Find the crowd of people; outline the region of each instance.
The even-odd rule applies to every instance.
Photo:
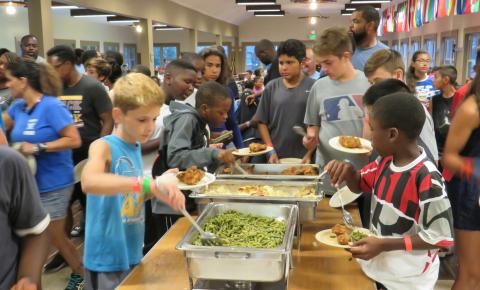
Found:
[[[458,270],[453,290],[480,289],[480,158],[480,49],[477,53],[476,78],[458,86],[456,67],[447,65],[430,68],[431,55],[424,51],[416,51],[407,68],[399,52],[390,49],[376,38],[380,15],[373,7],[363,6],[353,13],[349,29],[338,27],[324,28],[312,48],[295,39],[284,40],[276,49],[271,41],[265,39],[256,43],[255,52],[263,65],[259,69],[234,76],[221,46],[206,48],[200,54],[186,52],[166,66],[161,82],[144,66],[138,65],[127,71],[123,71],[123,56],[117,52],[84,51],[61,45],[48,49],[44,59],[38,55],[39,47],[35,36],[27,35],[21,39],[21,56],[0,48],[0,91],[2,116],[0,123],[0,212],[0,289],[41,289],[41,273],[55,271],[68,264],[72,272],[66,289],[114,289],[181,215],[178,210],[195,211],[195,204],[177,188],[174,175],[194,165],[213,172],[221,163],[235,163],[233,151],[256,141],[275,148],[266,155],[241,161],[256,163],[278,163],[285,158],[297,158],[299,162],[318,164],[329,173],[333,191],[345,182],[352,191],[364,193],[359,201],[362,224],[376,234],[354,244],[350,250],[368,276],[377,282],[378,289],[433,289],[439,274],[439,254],[455,253],[458,258]],[[368,154],[348,155],[332,148],[328,140],[341,135],[362,137],[372,142],[373,151]],[[79,200],[84,215],[79,224],[73,226],[72,203]],[[69,237],[83,235],[85,240],[83,258]],[[46,264],[49,245],[58,249],[58,254]],[[294,125],[305,127],[305,137],[292,133]],[[74,166],[83,167],[81,176],[74,176]]]

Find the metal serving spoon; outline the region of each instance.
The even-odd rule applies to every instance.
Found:
[[[205,232],[187,211],[183,209],[180,209],[181,213],[186,217],[197,230],[200,234],[200,238],[202,245],[207,246],[221,246],[222,242],[220,238],[214,234],[210,232]]]

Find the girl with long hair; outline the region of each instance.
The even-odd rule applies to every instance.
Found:
[[[201,53],[202,58],[204,59],[205,65],[203,75],[205,81],[215,81],[228,88],[230,95],[232,98],[232,104],[230,109],[228,118],[224,126],[217,128],[211,128],[213,132],[221,133],[226,130],[229,130],[233,132],[233,142],[237,148],[241,148],[245,147],[240,130],[235,117],[234,106],[235,101],[232,90],[227,85],[231,78],[230,73],[225,55],[216,48],[206,48]]]
[[[408,69],[406,77],[406,82],[410,89],[414,92],[416,96],[424,106],[428,108],[431,100],[435,93],[435,89],[434,85],[433,80],[428,74],[430,69],[430,64],[431,58],[429,54],[425,51],[419,50],[414,53],[411,60],[411,63]]]

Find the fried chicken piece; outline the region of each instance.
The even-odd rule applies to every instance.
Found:
[[[182,182],[188,185],[194,185],[198,183],[205,175],[204,171],[199,169],[195,166],[192,166],[183,172],[181,172],[177,174],[177,178]]]
[[[362,146],[361,142],[359,138],[354,136],[341,136],[340,135],[339,140],[340,145],[346,148],[361,148]]]
[[[318,169],[316,167],[312,166],[304,166],[303,169],[303,175],[318,175]]]
[[[337,240],[340,245],[348,245],[350,240],[350,238],[348,234],[344,233],[343,234],[337,235]]]
[[[249,143],[249,148],[250,152],[257,152],[262,151],[267,149],[267,145],[263,144],[255,143],[251,143],[250,145]]]
[[[332,233],[333,233],[338,236],[339,235],[341,235],[347,233],[347,228],[343,225],[339,224],[335,224],[332,228]]]
[[[282,175],[317,175],[318,173],[317,169],[315,167],[311,166],[302,166],[298,167],[290,167],[286,169],[281,172]]]
[[[233,172],[233,168],[231,167],[225,167],[223,171],[224,174],[232,174]]]

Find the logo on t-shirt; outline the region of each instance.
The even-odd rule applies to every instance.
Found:
[[[35,129],[37,122],[38,124],[38,119],[36,118],[34,119],[29,119],[26,125],[26,127],[24,131],[23,130],[23,135],[30,136],[34,136],[35,134]]]
[[[130,192],[132,193],[122,194],[123,198],[122,202],[121,213],[122,222],[124,223],[131,224],[140,222],[144,222],[144,195],[140,192]],[[122,156],[118,158],[114,165],[114,171],[116,175],[127,176],[135,177],[142,176],[141,170],[137,170],[134,165],[134,164],[130,158],[126,156]]]
[[[83,123],[81,111],[81,105],[83,100],[83,96],[81,95],[70,95],[68,96],[59,96],[59,100],[60,100],[65,104],[67,108],[71,113],[76,127],[83,127]]]
[[[324,99],[324,105],[326,120],[330,122],[341,121],[357,120],[363,117],[363,104],[361,100],[361,96],[353,95],[349,95],[345,96],[337,96]]]

